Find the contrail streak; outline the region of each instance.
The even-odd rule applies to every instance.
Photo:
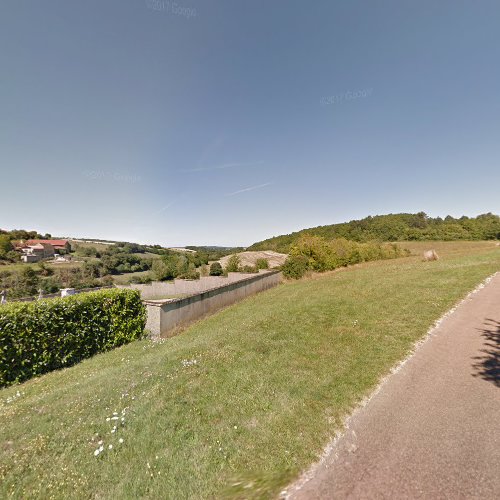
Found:
[[[262,188],[273,184],[271,183],[267,183],[263,184],[249,187],[230,193],[226,194],[226,196],[233,196],[242,193],[251,191]]]

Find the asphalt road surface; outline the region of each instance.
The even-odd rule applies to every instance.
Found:
[[[461,304],[454,313],[447,317],[410,360],[397,372],[389,377],[380,390],[365,407],[354,414],[345,433],[333,447],[327,458],[312,473],[312,477],[305,483],[289,490],[289,496],[294,499],[479,499],[500,499],[500,274],[497,274],[488,284]]]

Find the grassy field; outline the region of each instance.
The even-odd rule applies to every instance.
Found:
[[[103,251],[114,245],[114,244],[95,242],[86,242],[82,241],[70,240],[70,243],[73,249],[77,246],[84,247],[93,247],[99,250]]]
[[[364,264],[339,272],[285,284],[248,299],[188,328],[180,336],[157,343],[143,340],[85,361],[73,367],[0,391],[0,497],[87,498],[245,498],[272,497],[316,459],[329,439],[340,429],[344,418],[428,329],[435,320],[487,276],[500,270],[500,249],[489,243],[433,243],[412,248],[415,253],[434,247],[442,257],[438,262],[423,263],[420,256]],[[101,442],[104,450],[95,456]]]
[[[142,257],[147,258],[157,259],[161,259],[162,257],[161,255],[149,252],[144,252],[146,253],[141,254]]]
[[[452,242],[434,241],[408,241],[406,242],[398,242],[397,244],[404,248],[409,249],[413,255],[422,256],[424,251],[433,249],[437,252],[438,256],[444,256],[445,258],[449,258],[455,256],[467,255],[473,253],[477,254],[478,253],[487,252],[497,248],[497,241],[456,241]]]
[[[7,271],[11,272],[15,271],[19,271],[26,267],[36,266],[35,265],[37,264],[16,263],[4,263],[0,264],[0,271]]]
[[[20,271],[26,268],[32,267],[35,271],[39,269],[38,263],[8,263],[10,264],[0,265],[0,271],[9,271],[11,272],[16,271]],[[64,269],[75,268],[80,267],[82,263],[77,261],[62,262],[58,263],[54,263],[50,261],[42,261],[48,268],[55,269]]]

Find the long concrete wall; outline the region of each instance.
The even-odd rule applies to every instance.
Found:
[[[175,329],[201,318],[222,308],[230,305],[248,296],[278,285],[282,278],[281,273],[277,271],[268,271],[243,277],[239,274],[240,279],[214,288],[179,299],[160,300],[145,300],[148,316],[146,327],[150,332],[152,337],[171,336],[175,333]]]
[[[228,273],[228,277],[222,276],[214,276],[202,277],[197,280],[190,280],[176,279],[171,282],[154,282],[147,284],[117,285],[120,288],[132,288],[140,291],[143,300],[153,300],[175,296],[184,295],[190,295],[210,290],[222,286],[236,282],[249,277],[256,277],[255,273]],[[260,271],[261,274],[267,271]]]

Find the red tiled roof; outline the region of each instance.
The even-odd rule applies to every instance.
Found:
[[[27,240],[25,244],[29,246],[39,244],[47,244],[51,245],[55,247],[65,247],[68,242],[68,240],[50,240],[35,239],[31,240]]]

